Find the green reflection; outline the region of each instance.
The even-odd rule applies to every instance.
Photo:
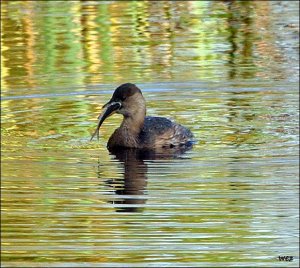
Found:
[[[284,76],[284,71],[274,70],[268,65],[273,55],[275,61],[280,60],[280,51],[273,45],[274,41],[267,32],[256,31],[263,27],[270,27],[270,7],[268,1],[261,4],[251,1],[232,1],[224,2],[186,1],[182,2],[162,1],[147,1],[93,2],[13,1],[4,1],[2,5],[2,74],[1,79],[4,86],[2,94],[9,95],[16,95],[15,88],[31,88],[31,93],[40,91],[36,87],[53,85],[51,92],[60,90],[64,87],[80,86],[87,83],[120,83],[126,81],[141,82],[170,80],[203,80],[244,79],[261,77]],[[264,51],[267,46],[270,51]]]

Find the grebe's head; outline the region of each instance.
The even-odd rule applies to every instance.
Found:
[[[104,120],[113,114],[116,113],[122,114],[125,118],[133,117],[131,118],[138,117],[145,117],[146,111],[146,107],[145,100],[140,89],[136,85],[129,83],[125,83],[116,88],[110,101],[103,106],[103,112],[98,116],[99,122],[96,130],[92,136],[91,141],[96,134],[99,139],[99,130]]]

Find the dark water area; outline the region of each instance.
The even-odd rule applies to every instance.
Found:
[[[1,267],[225,267],[242,266],[265,267],[299,267],[299,1],[34,1],[1,1],[1,243]],[[147,101],[147,115],[167,117],[189,128],[194,134],[196,142],[191,149],[184,151],[175,150],[145,151],[131,149],[111,152],[106,149],[107,140],[123,119],[119,114],[106,119],[101,128],[99,142],[89,140],[97,124],[97,116],[117,86],[126,82],[136,83]],[[293,261],[280,261],[278,256],[293,256]]]

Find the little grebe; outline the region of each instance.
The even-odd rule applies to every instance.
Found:
[[[115,91],[110,101],[103,106],[104,109],[98,118],[99,122],[97,128],[91,138],[91,141],[97,133],[98,140],[99,138],[99,130],[105,119],[115,113],[123,114],[123,120],[119,128],[116,129],[110,138],[107,145],[108,149],[119,147],[147,149],[160,148],[169,148],[187,146],[191,146],[193,137],[193,135],[190,130],[179,124],[173,122],[166,118],[160,117],[154,117],[146,116],[146,103],[141,91],[135,84],[127,83],[118,87]]]

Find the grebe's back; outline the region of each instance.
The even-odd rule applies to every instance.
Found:
[[[189,145],[193,138],[193,135],[191,131],[185,127],[170,120],[166,118],[162,117],[154,117],[146,116],[143,127],[139,135],[139,140],[143,147],[149,147],[149,148],[153,147],[157,148],[158,147],[168,147],[172,148],[172,147]]]

